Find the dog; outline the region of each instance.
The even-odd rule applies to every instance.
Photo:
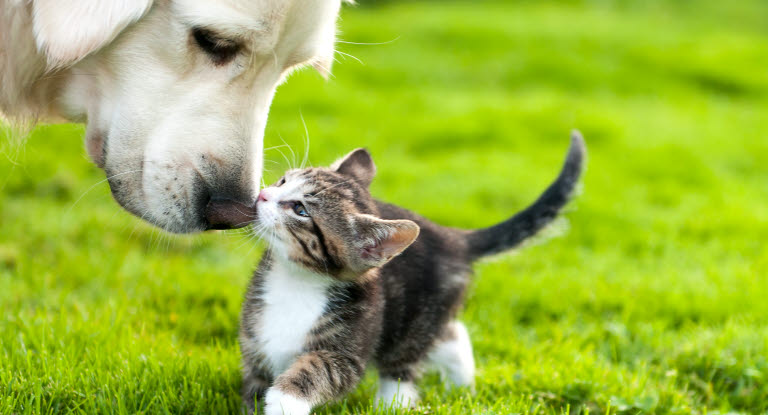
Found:
[[[337,19],[341,0],[0,0],[0,111],[10,120],[62,118],[87,124],[85,141],[88,155],[106,174],[114,199],[129,212],[169,232],[184,233],[201,231],[213,227],[205,212],[210,200],[235,206],[255,200],[261,178],[263,161],[263,135],[269,109],[276,88],[292,70],[310,63],[327,77],[333,58]]]

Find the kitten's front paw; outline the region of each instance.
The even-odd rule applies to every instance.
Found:
[[[265,398],[265,415],[309,415],[311,410],[311,405],[307,400],[287,394],[273,387],[267,391]]]

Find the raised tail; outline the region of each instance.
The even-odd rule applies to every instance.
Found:
[[[566,159],[560,173],[556,179],[535,202],[522,211],[503,222],[493,226],[471,232],[467,236],[469,254],[472,259],[478,259],[485,256],[496,254],[515,247],[544,228],[555,219],[563,207],[568,203],[574,192],[582,171],[586,153],[585,143],[580,133],[575,129],[571,135],[571,142]]]

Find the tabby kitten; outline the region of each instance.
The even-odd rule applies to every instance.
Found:
[[[253,413],[255,397],[262,398],[266,415],[308,415],[313,407],[340,397],[355,387],[369,362],[377,366],[381,380],[377,397],[382,404],[403,407],[414,405],[419,397],[414,384],[424,363],[436,365],[454,386],[472,386],[475,368],[469,336],[463,324],[456,319],[471,273],[471,264],[480,258],[513,248],[551,222],[572,195],[582,169],[585,147],[581,136],[574,131],[566,161],[558,177],[534,204],[502,223],[473,232],[440,226],[404,209],[371,198],[368,188],[375,174],[375,166],[367,150],[357,149],[329,168],[312,168],[289,171],[275,184],[262,190],[254,209],[256,230],[269,246],[249,286],[243,307],[240,338],[243,361],[243,400]]]

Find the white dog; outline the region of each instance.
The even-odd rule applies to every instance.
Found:
[[[0,0],[0,111],[12,119],[60,116],[73,121],[87,122],[86,147],[91,159],[106,172],[114,197],[127,211],[171,232],[198,232],[211,226],[203,213],[210,199],[248,202],[256,197],[263,163],[263,134],[270,104],[277,85],[295,67],[311,63],[323,73],[329,72],[334,48],[336,22],[341,0]]]

